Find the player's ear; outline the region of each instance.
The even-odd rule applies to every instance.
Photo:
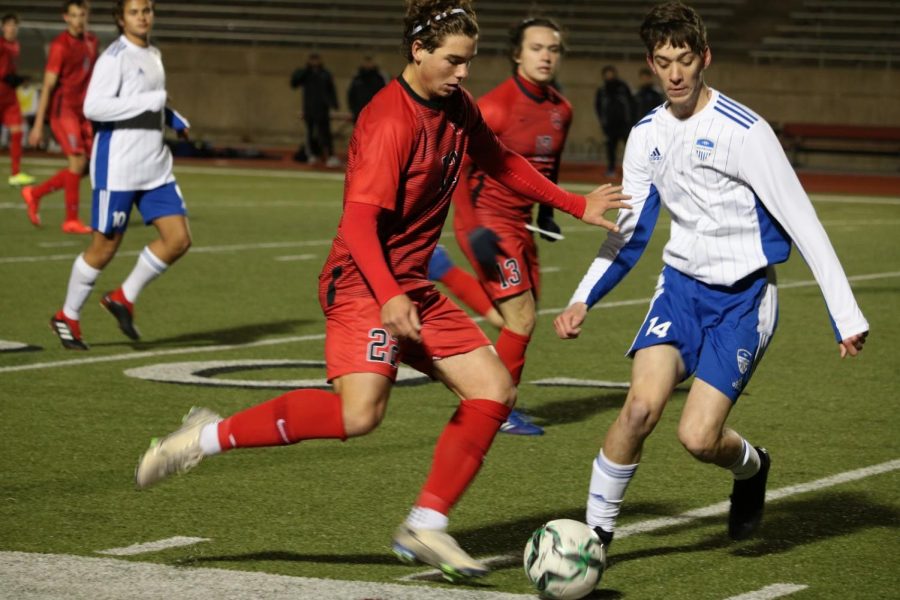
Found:
[[[704,70],[710,66],[712,58],[711,50],[709,46],[701,53],[701,58],[703,62],[703,68]]]
[[[413,60],[416,64],[421,64],[424,57],[424,53],[428,52],[421,40],[417,39],[412,42],[410,50]]]

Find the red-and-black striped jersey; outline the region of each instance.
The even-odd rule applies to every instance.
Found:
[[[551,181],[557,182],[561,155],[572,119],[572,106],[554,87],[537,85],[514,75],[480,98],[477,103],[486,123],[504,145],[524,157],[541,173]],[[468,174],[467,186],[478,215],[487,214],[494,218],[499,217],[530,222],[534,202],[516,193],[493,178],[476,164]],[[464,197],[465,190],[458,190]]]
[[[58,80],[50,105],[50,116],[54,117],[65,111],[81,114],[85,96],[92,72],[98,56],[98,39],[92,32],[86,32],[80,37],[73,36],[68,31],[64,31],[51,41],[45,70],[58,75]]]
[[[401,77],[381,90],[361,113],[350,142],[343,203],[364,203],[382,208],[377,232],[384,258],[392,275],[403,292],[433,285],[427,278],[427,267],[447,215],[451,196],[458,180],[462,156],[468,151],[487,171],[535,199],[539,197],[579,217],[584,209],[584,198],[561,190],[536,173],[523,159],[506,148],[485,123],[471,95],[463,89],[442,100],[430,101],[419,97]],[[320,277],[320,295],[330,303],[336,295],[370,296],[374,294],[351,254],[344,236],[345,212]]]

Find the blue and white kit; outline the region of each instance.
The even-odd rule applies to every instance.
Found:
[[[822,292],[838,342],[870,329],[855,299],[846,276],[809,199],[769,124],[753,111],[713,89],[706,107],[688,119],[679,120],[662,105],[634,125],[627,143],[624,164],[623,193],[630,195],[632,210],[619,211],[617,234],[610,232],[569,303],[584,302],[590,307],[604,297],[635,265],[649,241],[662,205],[671,215],[670,238],[663,251],[664,268],[650,310],[630,352],[654,343],[671,343],[680,349],[690,376],[693,372],[734,399],[738,396],[774,331],[777,312],[773,265],[787,261],[793,241],[808,264]],[[702,375],[703,360],[690,355],[663,325],[671,319],[653,311],[700,311],[691,325],[700,336],[698,349],[711,350],[703,336],[725,318],[725,314],[714,320],[702,312],[731,304],[716,294],[740,293],[758,315],[745,325],[758,340],[754,347],[739,346],[716,349],[725,354],[716,360],[739,367],[740,383],[733,379],[717,383]],[[690,292],[693,304],[676,307],[663,297],[677,284],[680,296]]]
[[[166,125],[178,131],[189,128],[188,122],[176,112],[166,107],[165,73],[159,50],[151,45],[145,48],[132,43],[123,35],[111,44],[98,59],[88,88],[84,105],[85,116],[94,122],[95,134],[90,166],[93,195],[92,226],[103,234],[124,231],[133,205],[138,206],[146,224],[161,216],[187,214],[172,171],[172,156],[163,139],[163,130]]]

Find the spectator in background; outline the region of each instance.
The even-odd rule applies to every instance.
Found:
[[[606,138],[608,164],[607,165],[607,176],[615,176],[616,162],[616,153],[619,142],[625,142],[631,127],[636,122],[634,99],[627,84],[618,78],[618,71],[614,66],[608,65],[602,68],[602,75],[604,82],[597,90],[595,98],[595,110]]]
[[[303,88],[303,117],[306,128],[306,148],[308,156],[308,164],[315,165],[321,160],[327,167],[339,167],[341,162],[334,156],[330,120],[330,110],[338,108],[336,93],[332,76],[328,70],[324,68],[320,54],[311,53],[305,66],[294,71],[290,82],[292,89]]]
[[[2,36],[0,36],[0,119],[2,123],[9,131],[9,148],[11,163],[11,173],[7,183],[14,186],[28,185],[34,182],[34,178],[20,170],[22,152],[23,130],[23,120],[17,96],[16,89],[25,80],[17,72],[17,64],[20,51],[20,46],[17,38],[19,18],[14,14],[7,14],[2,17]]]
[[[655,85],[652,71],[646,67],[642,67],[639,72],[639,86],[634,96],[636,108],[636,120],[640,119],[665,101],[665,98]]]
[[[366,55],[357,73],[352,80],[347,95],[349,108],[352,114],[353,122],[355,123],[361,111],[377,92],[386,85],[386,78],[379,70],[372,57]]]

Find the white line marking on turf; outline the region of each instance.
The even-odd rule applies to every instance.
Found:
[[[125,547],[112,548],[104,550],[96,551],[99,554],[118,556],[131,556],[146,553],[156,552],[171,548],[182,547],[196,544],[201,542],[210,541],[210,538],[178,536],[150,542],[135,544]]]
[[[727,598],[726,600],[768,600],[783,597],[808,588],[807,585],[783,583],[772,584],[758,590]]]
[[[276,261],[282,262],[295,261],[305,261],[314,259],[318,256],[314,254],[301,254],[299,255],[290,255],[278,256],[273,259]]]
[[[108,355],[100,357],[38,363],[5,367],[0,367],[0,374],[7,372],[13,372],[101,362],[110,362],[160,356],[232,350],[249,347],[275,345],[305,341],[323,339],[325,334],[312,334],[312,335],[270,339],[244,344],[181,348],[179,349]],[[610,308],[646,304],[651,298],[639,299],[601,303],[594,308]],[[889,272],[852,276],[847,279],[851,281],[873,280],[900,276],[900,272]],[[779,289],[816,285],[816,281],[801,281],[779,285]],[[559,313],[565,308],[540,309],[539,314]]]
[[[626,389],[630,387],[630,382],[619,382],[603,380],[598,380],[582,379],[563,377],[558,377],[554,378],[549,378],[530,381],[529,383],[540,386],[571,387],[590,387],[605,388]]]
[[[770,502],[798,494],[815,491],[900,469],[900,458],[891,461],[838,474],[809,482],[788,486],[767,492],[766,501]],[[683,513],[677,516],[652,519],[617,528],[615,533],[616,541],[631,536],[693,521],[697,519],[725,514],[729,511],[729,502],[725,501]],[[497,566],[513,565],[522,561],[521,554],[494,556],[478,560]],[[437,570],[429,570],[399,578],[402,581],[430,580],[441,573]]]
[[[131,600],[148,600],[162,598],[177,598],[181,600],[205,600],[209,598],[227,598],[231,600],[294,600],[306,598],[325,599],[362,599],[421,600],[533,600],[535,596],[468,589],[451,589],[398,584],[311,578],[214,568],[187,568],[120,559],[18,552],[0,552],[0,597],[21,600],[61,600],[109,598],[127,598]]]
[[[78,365],[122,361],[163,356],[224,351],[255,347],[268,346],[324,339],[325,334],[309,334],[309,335],[285,337],[257,341],[244,344],[234,344],[180,348],[167,350],[136,352],[68,360],[46,362],[4,367],[0,367],[0,373],[23,371],[38,369],[73,366]]]

